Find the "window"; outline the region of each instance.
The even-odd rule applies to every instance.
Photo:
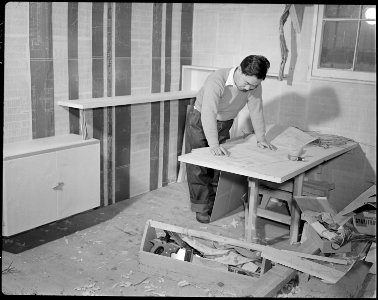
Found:
[[[312,77],[323,77],[341,80],[365,81],[376,82],[376,5],[319,5],[317,11],[317,19],[315,41],[315,46],[311,73]]]

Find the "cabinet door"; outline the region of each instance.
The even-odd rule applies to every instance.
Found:
[[[63,218],[91,209],[100,206],[100,143],[63,150],[57,152],[57,166],[59,182],[61,182],[61,190],[58,191],[58,219]]]
[[[43,154],[3,161],[3,235],[7,236],[22,232],[30,229],[56,220],[57,216],[57,193],[54,189],[57,183],[56,158],[56,152]]]

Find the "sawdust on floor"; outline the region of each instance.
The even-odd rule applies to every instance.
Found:
[[[170,224],[209,232],[238,239],[244,239],[244,213],[240,211],[209,224],[201,224],[196,221],[194,213],[190,211],[187,187],[185,183],[175,183],[154,191],[105,207],[93,210],[31,230],[9,238],[3,238],[2,259],[2,293],[8,295],[84,295],[123,296],[232,297],[237,296],[227,290],[227,286],[220,284],[216,286],[207,286],[207,284],[195,284],[181,278],[172,279],[162,276],[142,273],[138,267],[138,254],[145,224],[148,218]],[[259,232],[269,244],[287,243],[289,231],[287,226],[259,218]],[[296,291],[300,290],[300,284],[290,283],[276,296],[281,297],[295,297]],[[361,297],[375,297],[376,286],[370,283],[377,278],[374,274],[366,285]]]

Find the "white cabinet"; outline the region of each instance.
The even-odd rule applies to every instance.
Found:
[[[78,135],[70,134],[61,136],[38,139],[19,143],[5,144],[3,152],[3,219],[2,236],[10,236],[84,211],[100,206],[100,142],[95,139],[84,140]]]

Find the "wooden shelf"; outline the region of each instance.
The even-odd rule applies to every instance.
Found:
[[[116,106],[133,104],[148,103],[160,101],[165,101],[191,98],[196,97],[197,91],[193,91],[178,91],[170,92],[156,93],[141,95],[135,95],[117,96],[111,97],[93,98],[76,100],[72,100],[58,101],[58,104],[62,106],[80,109],[90,109],[94,108]]]

